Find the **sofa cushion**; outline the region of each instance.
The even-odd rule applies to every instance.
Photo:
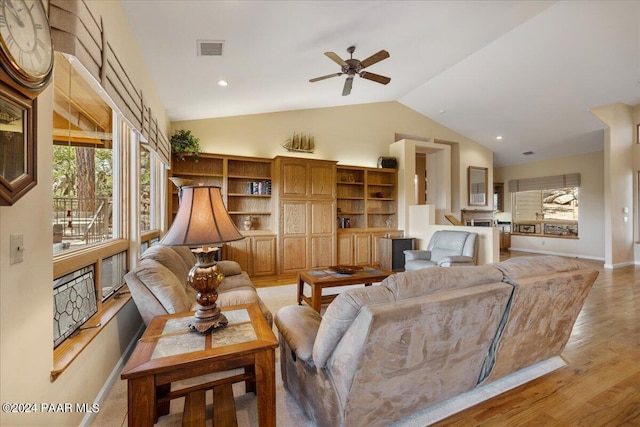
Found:
[[[371,304],[386,303],[394,300],[393,294],[387,288],[380,286],[372,286],[368,287],[353,289],[339,294],[335,299],[328,307],[321,322],[313,350],[313,359],[316,366],[321,368],[325,366],[328,359],[336,345],[350,326],[359,313],[362,307]]]
[[[162,265],[172,272],[182,283],[184,288],[187,281],[188,273],[193,264],[191,265],[187,265],[183,258],[173,247],[162,245],[154,245],[143,252],[140,257],[140,260],[150,259],[154,260]],[[195,262],[195,258],[193,258],[194,264]]]
[[[504,280],[510,284],[517,285],[517,280],[529,277],[544,275],[560,272],[578,270],[588,268],[584,263],[573,259],[549,255],[544,256],[537,256],[517,257],[491,265],[500,270],[504,275]]]
[[[426,250],[404,250],[403,252],[405,256],[405,260],[407,261],[420,260],[427,260],[427,261],[431,259],[431,252]]]
[[[281,308],[277,313],[275,319],[276,325],[281,336],[287,343],[297,357],[313,366],[312,356],[314,343],[322,318],[319,313],[307,306],[301,306],[293,305]]]
[[[238,274],[232,275],[225,275],[225,277],[219,286],[217,291],[222,292],[238,288],[249,287],[253,289],[255,288],[247,272],[242,271]]]
[[[169,246],[172,250],[176,252],[183,260],[187,268],[190,269],[195,265],[196,259],[190,248],[185,246]]]
[[[217,262],[217,264],[222,270],[226,278],[227,277],[236,275],[241,274],[242,270],[240,265],[237,262],[228,260],[222,260]]]
[[[405,271],[412,271],[427,268],[436,267],[438,266],[437,262],[428,260],[417,259],[415,260],[406,261],[404,267]]]
[[[159,262],[153,259],[142,259],[136,268],[135,273],[137,277],[149,290],[169,314],[179,313],[190,310],[191,305],[191,301],[187,294],[184,283],[179,280],[173,272]]]
[[[389,289],[394,295],[396,300],[400,300],[433,293],[442,290],[449,290],[461,287],[468,287],[483,284],[501,282],[503,277],[499,270],[490,266],[486,265],[469,269],[465,267],[437,268],[429,268],[401,273],[390,276],[383,281],[381,285]]]

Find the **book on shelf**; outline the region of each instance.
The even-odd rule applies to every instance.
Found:
[[[247,182],[246,190],[245,193],[255,195],[271,195],[271,180],[265,180],[263,181],[253,181]]]

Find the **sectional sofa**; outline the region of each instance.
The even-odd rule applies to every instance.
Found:
[[[491,265],[465,267],[431,268],[396,274],[385,279],[380,285],[350,290],[339,295],[328,307],[323,317],[308,306],[287,306],[277,312],[275,322],[279,332],[281,370],[284,384],[312,420],[319,426],[386,426],[408,415],[537,363],[560,355],[569,339],[574,323],[599,272],[575,260],[551,256],[519,257]]]

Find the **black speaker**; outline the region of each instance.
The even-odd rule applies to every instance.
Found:
[[[393,168],[393,169],[397,168],[397,161],[395,157],[379,157],[377,166],[379,167],[377,168]]]

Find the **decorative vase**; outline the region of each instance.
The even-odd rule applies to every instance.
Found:
[[[243,222],[243,225],[245,230],[250,230],[252,226],[252,220],[250,216],[246,216]]]

